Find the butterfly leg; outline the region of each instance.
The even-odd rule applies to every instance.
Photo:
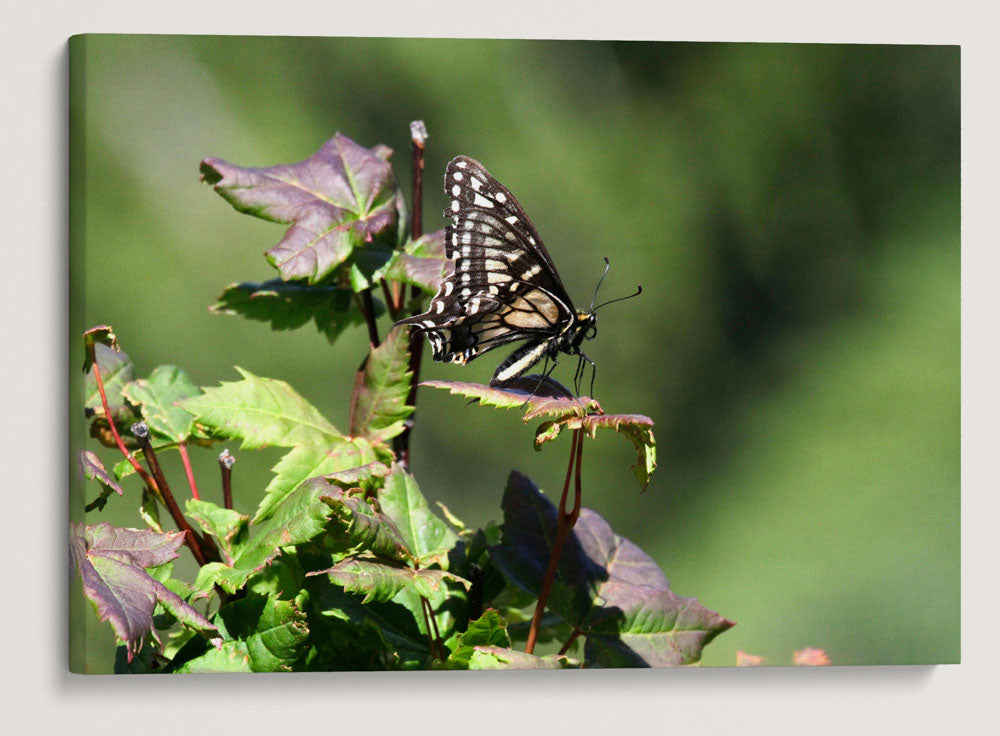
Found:
[[[582,351],[580,350],[577,368],[574,374],[574,389],[578,397],[580,392],[580,385],[584,377],[586,364],[589,364],[592,370],[592,376],[590,384],[590,395],[593,399],[593,388],[596,377],[596,364]]]

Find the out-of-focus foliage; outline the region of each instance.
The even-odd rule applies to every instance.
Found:
[[[228,284],[274,278],[265,256],[287,227],[240,216],[199,181],[198,163],[208,155],[257,166],[304,160],[338,130],[366,147],[387,144],[407,198],[408,122],[421,117],[428,125],[424,229],[437,230],[445,197],[438,184],[447,159],[462,153],[480,160],[513,191],[531,215],[577,305],[586,306],[607,255],[613,265],[601,297],[624,295],[642,283],[642,297],[601,310],[600,333],[587,352],[598,364],[595,394],[608,413],[640,412],[655,420],[659,469],[642,495],[628,471],[635,449],[615,438],[587,444],[584,502],[654,557],[678,595],[692,595],[739,624],[706,650],[705,665],[734,665],[738,649],[787,663],[793,650],[821,647],[837,665],[954,662],[959,657],[959,262],[959,52],[957,47],[476,41],[459,40],[91,36],[86,39],[86,66],[73,74],[86,105],[73,111],[86,162],[82,266],[73,270],[73,327],[109,322],[129,345],[141,376],[160,363],[183,365],[196,386],[234,380],[233,365],[287,382],[339,427],[348,426],[345,406],[367,337],[362,326],[347,326],[334,347],[314,328],[273,332],[267,324],[208,312]],[[514,414],[468,410],[444,393],[421,389],[412,446],[413,468],[423,492],[475,527],[498,517],[505,479],[513,466],[549,489],[561,482],[562,452],[533,452],[533,431]],[[233,491],[255,508],[281,452],[239,453]],[[424,360],[423,378],[486,382],[497,363],[484,358],[465,368]],[[107,652],[112,634],[89,614],[70,623],[86,630],[87,651]],[[101,516],[116,525],[134,517],[139,500],[134,492]],[[214,458],[192,455],[196,473],[209,478]],[[166,472],[181,474],[176,454],[168,454]],[[84,357],[71,355],[74,377]]]

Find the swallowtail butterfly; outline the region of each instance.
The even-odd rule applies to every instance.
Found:
[[[515,197],[477,161],[460,155],[446,166],[445,187],[451,203],[443,215],[452,219],[445,232],[446,256],[455,262],[454,272],[444,280],[425,313],[400,320],[396,324],[410,324],[427,335],[437,361],[465,364],[485,352],[514,341],[527,340],[499,365],[489,384],[500,387],[517,379],[544,357],[555,362],[559,352],[580,356],[575,377],[577,394],[584,364],[595,365],[581,350],[582,340],[596,337],[596,316],[592,303],[590,311],[576,311],[534,226]]]

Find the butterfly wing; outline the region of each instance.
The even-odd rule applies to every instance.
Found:
[[[444,215],[453,218],[445,233],[446,255],[456,263],[453,273],[444,280],[425,313],[401,320],[396,324],[411,324],[428,334],[435,360],[464,363],[489,350],[510,342],[525,339],[541,344],[556,336],[575,319],[575,311],[558,274],[536,230],[515,197],[475,160],[460,155],[446,167],[445,188],[451,200]]]

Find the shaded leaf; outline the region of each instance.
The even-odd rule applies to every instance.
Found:
[[[445,570],[448,565],[447,553],[459,539],[448,525],[432,512],[414,477],[395,464],[391,474],[386,477],[383,489],[379,495],[381,510],[398,528],[406,545],[413,553],[422,566],[438,564]]]
[[[409,329],[398,327],[391,330],[379,346],[370,352],[364,369],[362,382],[351,417],[350,436],[361,436],[378,441],[387,441],[404,430],[404,420],[413,413],[415,408],[406,404],[411,385],[412,373],[409,369]]]
[[[587,637],[585,651],[588,664],[600,666],[672,666],[697,662],[705,645],[734,624],[704,607],[694,598],[682,598],[671,592],[667,578],[651,558],[630,541],[613,533],[608,523],[592,510],[584,508],[565,543],[547,608],[580,629]],[[490,549],[491,560],[512,583],[537,596],[548,564],[557,527],[557,509],[525,476],[512,472],[503,498],[504,520],[501,544]]]
[[[206,158],[201,164],[202,178],[239,211],[269,220],[292,225],[279,243],[267,252],[268,258],[279,270],[283,280],[305,278],[311,283],[317,282],[350,257],[354,249],[373,239],[380,239],[395,246],[401,201],[391,167],[387,161],[391,151],[383,146],[368,150],[345,136],[338,134],[309,159],[295,164],[260,168],[242,168],[216,158]]]
[[[445,579],[458,583],[467,589],[472,585],[456,575],[441,570],[427,569],[414,569],[403,564],[366,555],[347,557],[326,570],[305,573],[308,576],[327,574],[332,582],[343,587],[348,592],[364,595],[363,604],[373,601],[389,601],[405,588],[412,587],[418,595],[431,598],[443,590]]]
[[[304,482],[312,478],[340,472],[349,472],[360,466],[366,466],[376,461],[376,453],[368,441],[361,438],[346,439],[337,437],[320,444],[306,444],[294,448],[280,459],[272,469],[276,475],[269,484],[257,510],[254,522],[258,523],[271,516],[275,507]]]
[[[332,343],[346,327],[364,322],[361,313],[352,308],[353,291],[331,284],[311,285],[302,280],[286,281],[276,279],[261,283],[248,282],[229,285],[210,309],[214,313],[240,315],[252,320],[270,323],[272,330],[289,330],[298,328],[312,320],[319,331]]]
[[[469,670],[518,669],[564,669],[574,666],[574,662],[564,655],[549,655],[541,657],[510,649],[496,646],[478,646],[473,649],[468,664]]]
[[[174,532],[163,534],[148,530],[116,528],[106,522],[95,525],[71,524],[71,552],[82,580],[85,595],[94,605],[101,621],[109,620],[117,636],[127,647],[130,661],[141,645],[146,634],[152,631],[154,608],[158,602],[181,623],[201,631],[215,630],[214,626],[196,610],[147,573],[145,568],[162,565],[178,556],[176,551],[184,540],[184,533]]]
[[[221,436],[243,440],[241,448],[250,449],[271,446],[293,447],[297,445],[325,443],[343,437],[315,408],[284,381],[259,377],[237,366],[236,370],[244,377],[242,381],[221,383],[219,387],[205,388],[203,394],[180,402],[181,407],[195,416],[197,421],[209,427]]]
[[[192,415],[174,404],[180,400],[199,395],[201,391],[183,370],[170,364],[156,367],[148,379],[133,380],[122,388],[122,394],[130,403],[139,406],[143,417],[151,431],[175,443],[185,442],[192,432],[194,423]]]

